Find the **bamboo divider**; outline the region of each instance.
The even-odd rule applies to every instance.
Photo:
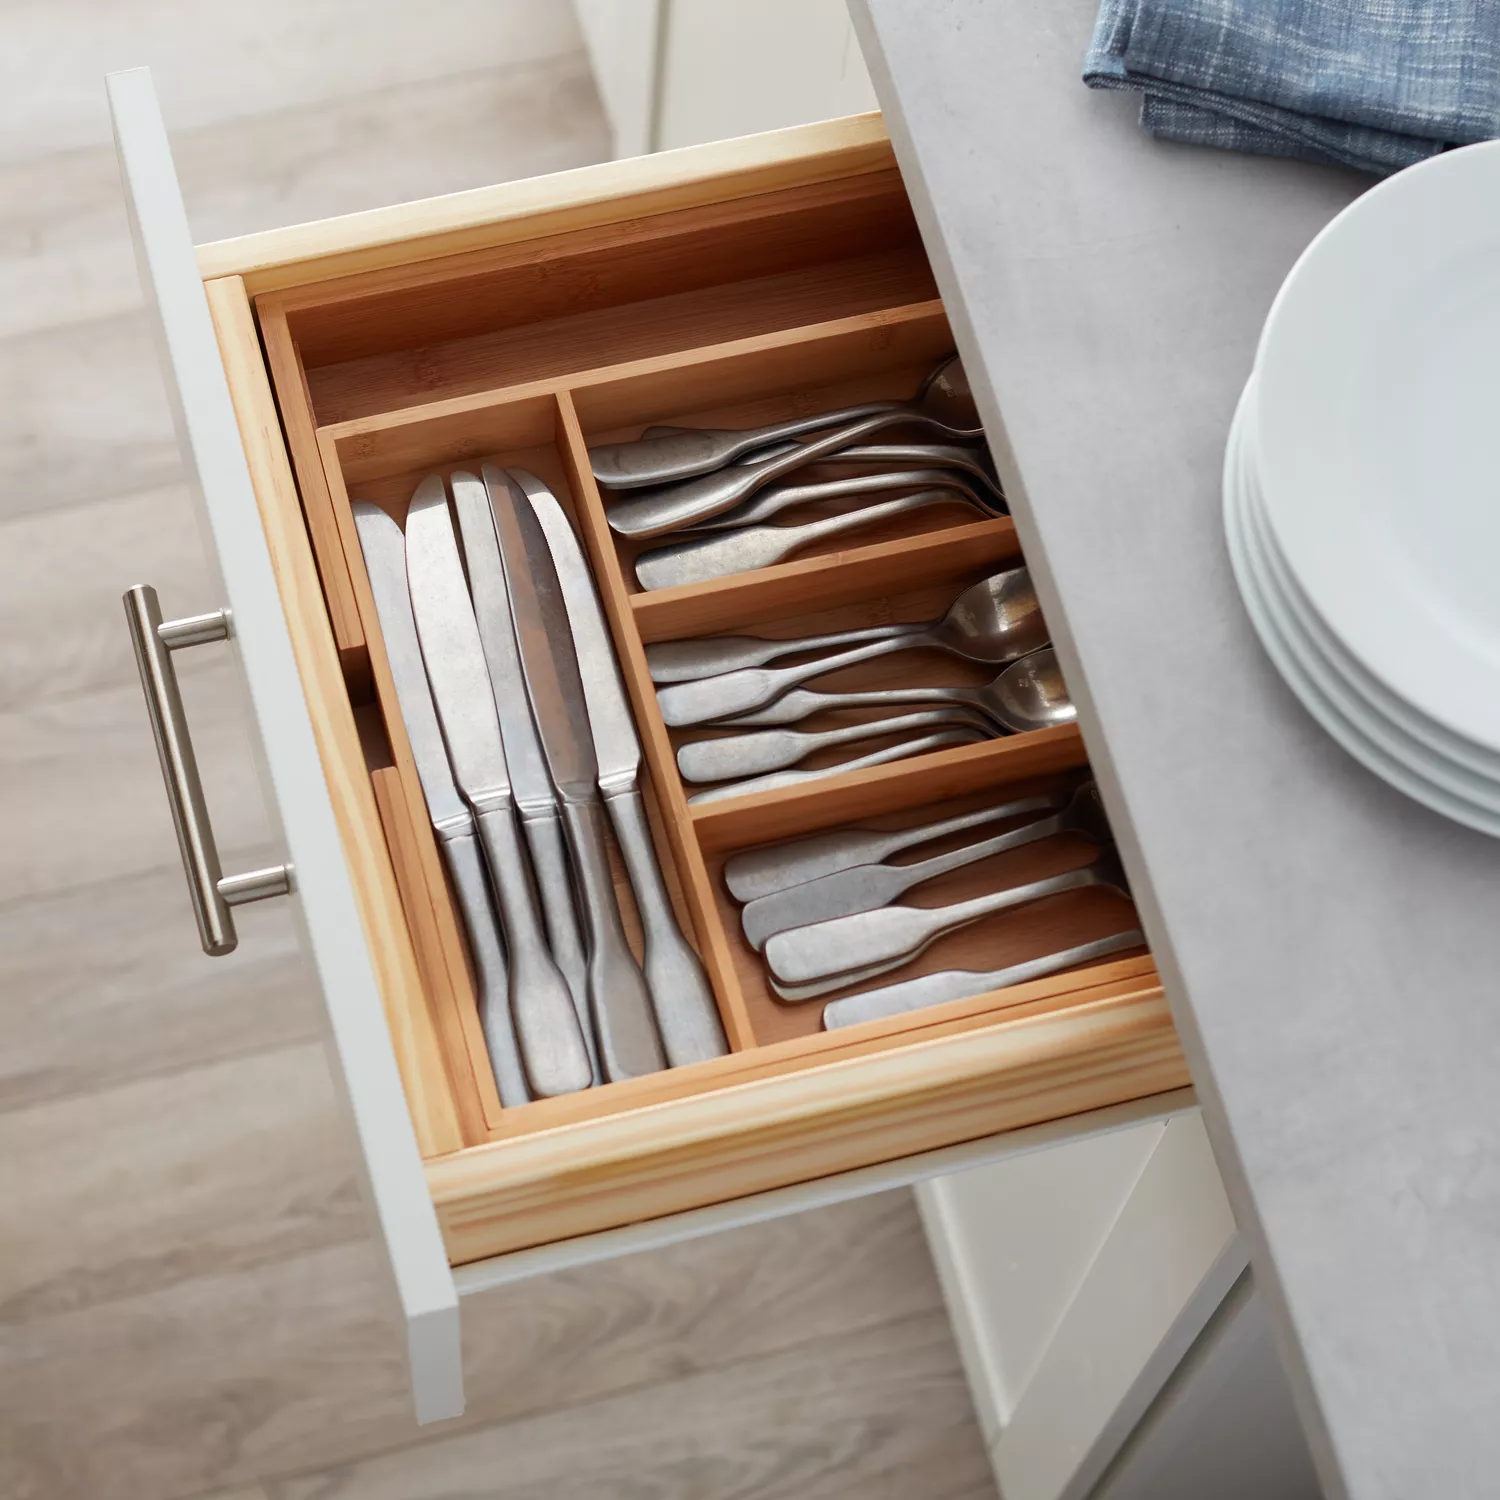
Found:
[[[372,837],[386,853],[460,1141],[429,1154],[429,1173],[455,1261],[948,1143],[1001,1125],[1179,1086],[1185,1077],[1148,957],[1128,958],[831,1034],[816,1029],[819,1006],[785,1007],[772,998],[721,882],[724,859],[737,849],[851,821],[913,821],[1008,796],[1067,789],[1087,768],[1081,737],[1073,726],[962,746],[756,795],[690,805],[674,759],[684,735],[662,722],[646,660],[647,643],[743,628],[785,637],[894,619],[932,619],[965,584],[1021,560],[1014,527],[1006,517],[874,533],[848,547],[685,588],[643,592],[632,575],[637,546],[615,537],[588,462],[588,444],[631,437],[652,421],[742,426],[870,399],[906,396],[951,341],[940,303],[925,299],[600,366],[422,399],[320,426],[289,313],[320,305],[310,291],[268,294],[261,324],[301,493],[306,538],[317,560],[344,670],[344,713],[357,706],[385,749],[343,772],[369,778]],[[424,473],[477,465],[481,459],[534,470],[552,487],[580,534],[595,575],[642,741],[653,833],[679,916],[705,962],[732,1049],[724,1058],[558,1099],[502,1110],[489,1073],[460,923],[428,820],[352,521],[351,496],[383,505],[399,520]],[[1066,897],[939,952],[992,967],[1118,929],[1120,910]],[[886,686],[935,678],[942,666],[916,652],[898,669],[871,661],[831,687]],[[1078,850],[1017,855],[1011,872],[1068,867]],[[1050,1062],[1039,1060],[1011,1032],[1046,1021]],[[627,926],[639,945],[627,882],[616,870]],[[422,278],[396,277],[418,296]]]

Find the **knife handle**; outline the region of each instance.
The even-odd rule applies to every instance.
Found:
[[[635,787],[605,796],[605,800],[635,895],[644,934],[644,968],[661,1037],[669,1063],[674,1068],[726,1054],[728,1047],[716,1002],[699,958],[682,934],[657,862],[641,792]]]
[[[596,797],[583,802],[564,802],[562,809],[577,872],[589,941],[589,990],[605,1079],[612,1082],[660,1071],[666,1066],[645,980],[630,951],[620,920],[608,858],[602,806]]]
[[[497,904],[508,952],[511,1015],[529,1086],[535,1095],[548,1098],[590,1087],[593,1075],[569,989],[548,950],[513,810],[506,806],[477,814],[477,825],[498,898]]]
[[[521,814],[521,818],[552,958],[564,978],[570,991],[589,1058],[595,1084],[603,1081],[589,1007],[587,962],[580,932],[569,860],[562,825],[555,811],[538,815]]]
[[[478,982],[478,1009],[501,1104],[508,1108],[531,1100],[511,1018],[505,959],[482,856],[474,833],[464,833],[439,841],[462,913]]]

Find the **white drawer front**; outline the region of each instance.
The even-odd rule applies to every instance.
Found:
[[[383,1237],[408,1333],[418,1420],[452,1417],[463,1410],[457,1293],[421,1162],[294,656],[169,148],[148,69],[110,74],[107,86],[143,288],[154,318],[164,373],[187,471],[200,504],[206,540],[220,572],[230,628],[259,730],[268,801],[282,829],[301,930],[325,999],[333,1072],[340,1081],[365,1165],[370,1199]]]

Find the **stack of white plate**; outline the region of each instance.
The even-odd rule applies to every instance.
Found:
[[[1224,466],[1225,523],[1234,571],[1255,629],[1276,666],[1311,715],[1358,761],[1418,802],[1469,826],[1500,837],[1500,141],[1448,153],[1381,183],[1334,220],[1301,257],[1275,300],[1231,430]]]

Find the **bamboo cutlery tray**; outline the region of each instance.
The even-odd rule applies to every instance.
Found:
[[[1074,726],[965,745],[801,785],[689,806],[673,757],[684,735],[662,724],[645,660],[646,643],[733,631],[788,637],[888,621],[936,618],[966,584],[1022,561],[1013,523],[946,506],[912,514],[782,564],[701,584],[642,593],[630,567],[639,544],[614,537],[587,461],[587,445],[631,438],[653,423],[742,427],[871,399],[908,397],[953,340],[898,177],[888,161],[841,177],[652,212],[260,292],[253,305],[319,579],[341,678],[318,711],[353,716],[363,761],[328,769],[357,787],[345,843],[370,909],[396,924],[385,982],[388,1018],[451,1257],[457,1262],[812,1178],[1184,1083],[1175,1043],[1163,1043],[1156,972],[1144,954],[830,1034],[820,1030],[821,1002],[786,1005],[772,995],[720,877],[725,858],[741,848],[852,822],[899,827],[1078,780],[1087,764]],[[710,976],[732,1051],[710,1062],[502,1111],[489,1070],[461,933],[399,713],[349,504],[373,500],[400,520],[420,479],[483,459],[533,470],[554,490],[583,540],[607,614],[646,755],[651,828],[679,917]],[[943,967],[999,968],[1131,925],[1117,897],[1084,889],[998,916],[946,938],[886,982]],[[1053,840],[992,859],[912,893],[923,904],[1034,879],[1086,862],[1085,846]],[[986,681],[995,671],[913,651],[847,668],[819,688]],[[617,872],[626,926],[637,945],[629,887]],[[1058,1073],[1057,1058],[1078,1053],[1086,1065]]]

